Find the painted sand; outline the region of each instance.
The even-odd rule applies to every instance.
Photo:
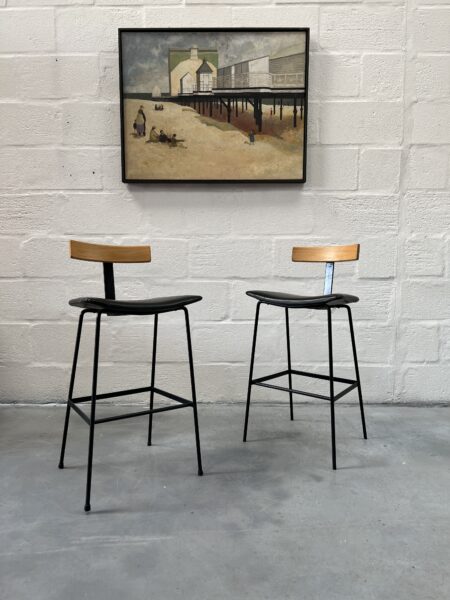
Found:
[[[255,144],[249,145],[248,132],[255,127],[252,110],[241,112],[239,103],[239,117],[233,116],[230,125],[226,121],[226,110],[220,115],[218,108],[214,108],[213,118],[209,117],[208,106],[204,115],[189,107],[170,102],[124,99],[125,123],[126,171],[127,179],[189,179],[193,180],[218,179],[229,180],[246,179],[302,179],[303,122],[298,118],[298,127],[293,129],[293,106],[283,106],[283,121],[279,117],[279,113],[271,115],[271,106],[263,104],[263,128],[261,133],[256,133]],[[165,143],[147,143],[152,125],[159,131],[163,130],[169,135],[176,133],[177,138],[184,141],[173,147]],[[133,123],[140,105],[144,106],[146,118],[146,137],[137,138],[133,128]],[[154,104],[163,104],[165,110],[155,111]]]

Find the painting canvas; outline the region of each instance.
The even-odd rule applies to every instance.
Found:
[[[309,32],[307,28],[266,29],[119,29],[119,49],[121,98],[122,174],[123,182],[305,182]]]

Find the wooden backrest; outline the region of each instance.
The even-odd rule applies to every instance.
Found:
[[[292,252],[292,261],[297,262],[315,262],[326,263],[325,270],[324,286],[323,295],[328,295],[332,294],[334,274],[334,263],[339,262],[359,260],[360,244],[351,244],[353,245],[335,246],[325,246],[293,247]]]
[[[70,257],[74,259],[97,262],[103,263],[103,271],[105,294],[105,298],[110,299],[115,299],[114,263],[142,263],[151,261],[151,246],[121,246],[96,244],[70,240]]]
[[[106,263],[139,263],[151,261],[151,246],[122,246],[97,244],[82,242],[74,240],[70,240],[70,257],[74,259]]]
[[[358,260],[359,256],[360,244],[351,244],[353,245],[335,246],[325,246],[293,247],[292,254],[292,261],[297,262],[341,262]]]

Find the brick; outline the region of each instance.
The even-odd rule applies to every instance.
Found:
[[[431,51],[450,51],[450,38],[449,34],[450,12],[449,8],[434,8],[424,9],[419,8],[414,14],[413,26],[414,46],[418,51],[430,52]]]
[[[441,189],[446,188],[449,157],[449,150],[443,147],[430,147],[412,146],[410,150],[407,163],[406,172],[406,185],[408,189]]]
[[[64,202],[64,198],[62,194],[43,193],[39,194],[22,195],[14,194],[9,195],[3,194],[0,206],[0,233],[4,234],[27,233],[31,231],[38,232],[47,232],[52,230],[58,213],[61,209]]]
[[[307,136],[307,144],[319,144],[319,132],[320,110],[320,105],[318,102],[314,102],[308,101],[307,118],[308,127]]]
[[[386,192],[395,192],[399,190],[400,176],[401,149],[362,148],[359,163],[359,186],[361,190],[378,190]]]
[[[364,55],[362,61],[362,95],[370,99],[389,100],[397,100],[402,98],[403,94],[404,59],[402,55],[398,54],[377,54],[373,55]]]
[[[0,103],[0,142],[4,146],[19,146],[23,145],[28,146],[46,144],[56,144],[60,143],[62,138],[61,115],[59,108],[55,105],[28,104],[13,102],[15,103]]]
[[[314,3],[316,4],[320,4],[324,3],[329,4],[339,4],[343,3],[350,4],[356,4],[362,2],[362,0],[318,0]],[[298,4],[301,2],[298,0],[275,0],[275,3],[278,4],[282,5],[289,4]],[[381,0],[377,0],[380,1],[381,3]]]
[[[362,365],[360,369],[360,374],[364,401],[372,403],[382,403],[391,402],[394,398],[394,375],[392,371],[383,366]],[[357,400],[356,393],[352,392],[348,397],[349,402],[353,398],[355,403]],[[350,370],[349,374],[350,378],[354,375]]]
[[[0,57],[0,77],[2,81],[2,94],[4,98],[24,99],[28,101],[34,99],[41,99],[72,98],[82,96],[92,96],[97,94],[98,82],[98,56],[89,56],[53,55],[49,56],[26,56]]]
[[[30,277],[75,277],[79,278],[88,276],[92,271],[92,264],[82,261],[70,261],[69,256],[69,243],[68,239],[62,238],[53,238],[46,236],[44,237],[34,237],[27,240],[22,244],[22,261],[24,275]]]
[[[141,214],[138,206],[120,193],[66,193],[67,202],[59,217],[58,226],[63,233],[69,235],[97,235],[101,234],[108,235],[126,234],[130,232],[138,233],[145,231],[145,225],[142,221]],[[114,212],[110,209],[114,206]],[[100,214],[100,218],[95,217]]]
[[[353,148],[331,148],[316,146],[310,146],[308,158],[308,183],[307,188],[342,190],[348,189],[353,190],[357,188],[358,154],[358,150]]]
[[[216,188],[213,199],[209,187],[188,186],[162,187],[158,189],[157,201],[151,201],[147,189],[141,187],[133,193],[133,197],[141,207],[143,216],[147,224],[147,229],[161,237],[168,235],[200,236],[198,235],[226,234],[231,231],[231,212],[240,193],[240,188],[233,186],[222,188]],[[213,201],[214,210],[210,209]],[[170,206],[171,210],[166,209]]]
[[[0,326],[0,337],[1,341],[0,348],[0,364],[5,365],[16,363],[26,364],[30,361],[31,357],[30,328],[29,324],[15,323],[2,323]]]
[[[446,144],[450,143],[450,129],[449,125],[450,119],[450,102],[444,103],[435,103],[421,102],[414,105],[412,109],[413,126],[412,135],[412,143]]]
[[[402,314],[404,318],[419,320],[429,320],[450,319],[450,305],[448,301],[450,290],[450,283],[447,281],[405,281],[402,286]]]
[[[53,9],[42,8],[35,10],[34,9],[26,10],[6,9],[2,11],[2,17],[0,21],[0,52],[7,53],[36,52],[45,52],[55,50],[54,14]]]
[[[379,238],[372,238],[361,240],[360,260],[358,262],[358,277],[362,279],[385,279],[395,277],[396,273],[397,254],[398,238],[393,236],[385,236],[381,244]]]
[[[63,104],[63,118],[64,128],[63,139],[65,144],[70,145],[118,145],[120,142],[120,131],[119,106],[109,103],[79,103],[75,104]]]
[[[171,280],[188,276],[188,244],[187,240],[166,238],[160,239],[153,237],[150,240],[148,235],[144,235],[140,238],[132,237],[123,237],[120,241],[121,244],[128,245],[151,245],[151,264],[146,263],[134,265],[119,265],[124,276],[131,278],[135,278],[140,274],[155,279],[167,279]]]
[[[151,3],[151,0],[95,0],[95,4],[98,6],[120,6],[139,5]],[[158,0],[159,5],[160,4],[172,3],[176,3],[180,0]]]
[[[446,259],[445,257],[446,269],[445,268],[447,277],[450,275],[450,241],[448,240],[447,240]]]
[[[318,35],[319,14],[318,7],[314,6],[305,6],[301,5],[266,6],[261,10],[257,10],[253,7],[236,7],[232,9],[232,23],[233,27],[248,27],[250,23],[254,27],[286,27],[293,26],[293,22],[299,26],[310,28],[310,47],[313,49],[317,47]]]
[[[11,237],[0,237],[0,256],[3,258],[0,269],[0,277],[17,277],[22,276],[20,239]]]
[[[328,371],[328,349],[326,316],[322,315],[321,322],[312,324],[302,317],[291,311],[291,352],[293,361],[300,365],[323,365],[322,370]],[[361,365],[369,363],[388,364],[392,361],[394,342],[394,327],[379,326],[365,323],[360,323],[355,320],[355,336],[359,350],[359,361]],[[333,337],[334,359],[337,365],[345,364],[353,368],[353,359],[351,341],[346,313],[341,321],[333,320]],[[281,358],[286,361],[284,351]],[[333,312],[333,318],[337,314]],[[281,330],[277,335],[281,336]]]
[[[119,103],[120,99],[119,71],[118,66],[118,58],[115,54],[114,56],[101,54],[100,57],[100,67],[99,90],[99,96],[106,101],[115,103]]]
[[[109,354],[113,361],[119,363],[123,362],[128,363],[146,362],[150,367],[152,356],[153,330],[153,322],[136,324],[132,322],[120,323],[116,321],[109,326],[112,330],[112,342]],[[161,317],[158,326],[157,361],[158,366],[157,376],[161,363],[185,363],[188,356],[184,320],[180,314],[177,322],[166,322],[165,318]],[[197,345],[193,335],[196,354],[196,362],[198,362],[197,351]]]
[[[416,60],[413,66],[415,79],[415,91],[416,95],[419,100],[426,100],[447,99],[450,95],[450,55],[425,55],[421,54]]]
[[[441,4],[446,5],[448,5],[448,0],[418,0],[418,6],[424,6],[429,5],[436,6]]]
[[[247,363],[250,357],[252,340],[253,323],[213,323],[206,326],[196,326],[194,334],[194,345],[196,349],[196,356],[198,361],[203,364],[228,362],[232,363],[239,362]],[[260,329],[255,359],[260,363],[272,363],[279,360],[279,356],[285,356],[285,340],[280,334],[279,328],[275,325],[263,323]],[[221,343],[216,343],[219,338]],[[238,345],[235,340],[239,340]]]
[[[421,192],[407,192],[404,197],[406,221],[408,227],[411,232],[419,232],[423,234],[442,234],[442,225],[450,222],[450,204],[448,201],[448,193],[444,192],[435,192],[433,193],[421,191]]]
[[[59,366],[35,365],[10,365],[0,367],[0,375],[2,382],[2,386],[0,392],[0,402],[9,403],[13,402],[28,403],[43,403],[64,402],[67,397],[67,392],[69,380],[68,369]]]
[[[240,193],[231,205],[225,204],[231,214],[231,226],[234,233],[247,235],[254,234],[258,235],[271,234],[302,234],[311,232],[314,225],[313,211],[310,198],[300,194],[293,195],[291,190],[282,187],[277,191],[276,202],[274,200],[272,191],[258,187],[254,187],[247,190],[244,198]]]
[[[260,0],[208,0],[208,6],[215,5],[229,5],[250,4],[260,4]],[[194,4],[205,4],[205,0],[186,0],[186,5]],[[154,0],[154,3],[157,4],[160,0]]]
[[[440,327],[440,341],[441,359],[444,361],[450,361],[450,326],[445,324]]]
[[[377,321],[381,323],[390,323],[394,320],[395,282],[388,280],[360,280],[352,282],[351,286],[345,289],[340,285],[335,287],[336,292],[340,290],[356,295],[360,298],[360,302],[352,306],[355,321]]]
[[[271,264],[272,254],[270,242],[265,240],[234,239],[232,243],[228,240],[217,239],[213,240],[204,239],[204,240],[192,242],[190,248],[190,272],[192,277],[210,277],[214,278],[243,277],[249,278],[267,275],[271,272]]]
[[[434,402],[448,399],[448,391],[450,384],[450,371],[447,369],[443,369],[441,365],[417,365],[417,366],[406,368],[402,377],[402,382],[399,399],[408,402]]]
[[[370,237],[374,236],[383,237],[389,234],[398,232],[398,226],[399,198],[394,195],[365,195],[358,192],[339,196],[326,194],[320,196],[320,200],[314,202],[315,220],[316,225],[314,233],[317,239],[329,244],[348,243],[361,239],[365,236]],[[330,232],[325,237],[324,232]],[[312,239],[310,243],[315,243]]]
[[[228,317],[230,305],[230,286],[229,282],[209,281],[205,276],[205,280],[168,282],[150,282],[148,287],[146,296],[157,297],[163,297],[173,295],[181,295],[188,294],[201,295],[203,299],[202,301],[192,305],[189,308],[191,322],[195,325],[197,321],[205,322],[210,321],[220,321]],[[181,318],[180,314],[175,314],[172,318],[178,322]],[[170,320],[171,316],[166,314],[164,318]]]
[[[443,240],[424,237],[417,235],[406,240],[404,252],[406,273],[412,277],[425,276],[441,276],[444,271],[444,244]]]
[[[22,7],[45,6],[67,6],[71,0],[8,0],[8,6]],[[77,4],[82,5],[86,5],[93,4],[95,0],[77,0]]]
[[[439,329],[437,325],[420,323],[410,321],[402,324],[399,331],[398,350],[398,356],[402,363],[429,362],[436,362],[439,358]]]
[[[361,6],[353,6],[351,7],[326,7],[321,10],[320,31],[320,42],[322,48],[341,52],[345,51],[380,50],[384,51],[402,49],[404,45],[404,11],[401,7]]]
[[[56,18],[57,47],[60,52],[115,52],[118,48],[118,27],[141,27],[143,23],[142,9],[140,7],[124,8],[73,7],[58,11]]]
[[[155,27],[199,27],[222,26],[231,25],[231,7],[225,7],[211,6],[207,10],[202,6],[185,6],[181,11],[179,6],[169,7],[146,7],[144,21],[146,26]]]
[[[119,190],[123,191],[125,186],[122,181],[121,174],[121,152],[120,148],[102,148],[101,152],[102,164],[102,186],[104,190]]]
[[[62,317],[68,300],[64,283],[62,281],[32,280],[2,280],[2,295],[0,299],[0,303],[2,318],[6,321],[21,321],[33,319],[46,320],[57,320]]]
[[[101,187],[100,154],[98,150],[90,149],[77,150],[45,148],[27,148],[12,147],[0,149],[0,169],[2,173],[0,188],[5,189],[17,189],[19,181],[22,189],[97,189]]]
[[[46,323],[37,323],[30,326],[30,333],[32,361],[42,363],[53,363],[72,367],[73,355],[77,329],[77,323],[49,322]],[[85,365],[91,367],[93,358],[94,334],[95,329],[94,320],[87,315],[84,320],[78,360],[78,366]],[[102,323],[99,358],[101,363],[107,358],[111,359],[110,355],[105,358],[105,350],[109,345],[109,324],[105,319]]]
[[[320,139],[323,144],[368,144],[372,143],[393,144],[401,142],[403,129],[402,120],[402,107],[400,103],[342,102],[330,102],[322,105],[320,115]]]
[[[360,58],[356,55],[332,55],[315,53],[311,53],[310,62],[310,97],[328,99],[331,97],[354,97],[359,95],[360,77]]]

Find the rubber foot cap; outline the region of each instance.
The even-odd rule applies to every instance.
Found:
[[[91,508],[90,504],[86,504],[84,507],[85,512],[89,512],[91,509]]]

